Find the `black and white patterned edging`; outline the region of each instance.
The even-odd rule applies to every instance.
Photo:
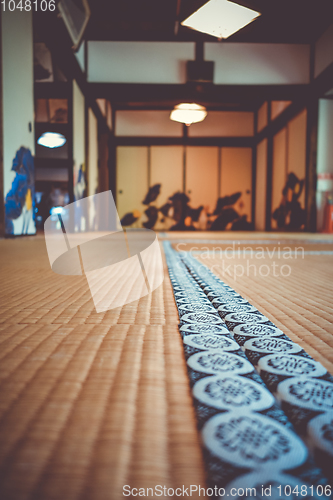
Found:
[[[305,362],[315,362],[286,337],[273,323],[233,290],[223,283],[204,266],[186,253],[179,254],[173,250],[168,242],[163,244],[180,319],[180,332],[182,336],[199,428],[202,433],[209,485],[223,487],[228,491],[236,484],[250,487],[256,484],[288,485],[326,485],[327,481],[319,467],[314,464],[312,455],[303,442],[295,433],[292,424],[253,366],[258,367],[260,360],[278,352],[290,356],[296,355]],[[314,496],[303,496],[303,498],[317,498]]]

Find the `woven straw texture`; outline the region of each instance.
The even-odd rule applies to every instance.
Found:
[[[237,235],[235,240],[242,243],[236,245],[234,255],[228,244],[196,244],[195,257],[210,268],[213,272],[245,298],[261,312],[270,319],[292,340],[300,345],[315,359],[323,364],[329,372],[333,371],[333,244],[324,243],[316,244],[315,240],[328,240],[327,235],[306,235],[306,242],[290,243],[296,236],[291,234],[289,242],[285,234],[278,244],[250,244],[245,242]],[[190,251],[195,246],[189,243],[179,249]],[[263,255],[259,248],[269,249]],[[324,254],[312,254],[313,250]],[[252,240],[252,233],[246,237]],[[242,253],[243,248],[247,249],[246,254]],[[270,237],[266,233],[265,240]],[[229,247],[226,255],[224,251]],[[328,250],[332,254],[325,254]],[[237,254],[240,247],[240,256]],[[207,252],[208,247],[212,252]]]
[[[0,241],[1,308],[0,331],[0,498],[6,500],[116,500],[123,498],[122,485],[147,488],[159,484],[175,488],[192,484],[205,486],[204,469],[181,340],[178,330],[178,316],[169,279],[166,272],[164,283],[152,294],[123,307],[96,314],[85,277],[55,275],[50,268],[43,237]],[[290,277],[267,277],[251,274],[236,278],[223,274],[221,256],[206,256],[202,261],[252,303],[329,370],[333,371],[332,303],[333,295],[333,255],[310,255],[282,262],[292,266]],[[282,240],[282,235],[252,234],[188,234],[176,233],[160,237],[187,242],[180,250],[217,246],[208,240],[269,239]],[[333,250],[329,237],[304,235],[283,235],[283,241],[307,239],[298,243],[311,250]],[[267,255],[262,260],[245,257],[257,265],[272,264]],[[237,257],[227,263],[238,264],[242,261]],[[192,244],[191,238],[203,242]]]
[[[180,335],[177,328],[178,316],[169,279],[152,294],[126,306],[99,314],[95,313],[86,277],[60,276],[51,272],[43,237],[0,241],[1,262],[0,371],[0,499],[7,500],[42,499],[63,500],[103,500],[123,498],[122,491],[123,485],[148,488],[159,484],[175,488],[184,485],[205,484],[201,453]]]

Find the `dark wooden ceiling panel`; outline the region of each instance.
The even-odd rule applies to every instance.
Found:
[[[178,20],[182,21],[206,2],[206,0],[123,0],[114,1],[101,0],[89,0],[92,15],[86,33],[87,39],[94,40],[202,40],[216,41],[214,37],[202,34],[185,27],[180,26],[177,34],[175,34],[175,26],[178,10]],[[230,37],[226,42],[287,43],[310,43],[316,40],[333,21],[333,0],[236,0],[240,4],[262,13],[261,17]]]
[[[36,41],[45,41],[50,48],[55,62],[69,78],[74,78],[81,82],[92,104],[97,97],[109,98],[116,109],[167,109],[184,100],[193,100],[206,106],[210,109],[254,110],[266,99],[294,100],[306,93],[308,89],[306,85],[233,86],[189,83],[184,85],[92,84],[86,83],[71,49],[71,42],[64,24],[55,12],[34,12],[34,35]],[[214,41],[218,42],[215,38],[198,33],[181,26],[176,36],[174,31],[178,13],[178,20],[182,20],[203,4],[205,0],[117,0],[89,0],[92,14],[85,35],[85,40],[119,40]],[[241,4],[262,12],[262,17],[221,43],[243,42],[272,43],[310,43],[315,41],[333,21],[333,0],[236,0]],[[326,73],[333,70],[329,68],[318,81],[323,81],[316,94],[320,95],[331,87],[332,75]]]

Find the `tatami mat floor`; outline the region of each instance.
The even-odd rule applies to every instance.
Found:
[[[0,498],[7,500],[41,499],[46,500],[111,500],[122,498],[122,485],[149,487],[159,484],[174,487],[192,484],[204,484],[204,470],[181,341],[177,326],[178,317],[170,282],[167,275],[162,286],[150,295],[124,307],[102,313],[95,312],[85,277],[55,275],[50,269],[43,236],[0,241],[1,310],[0,319]],[[309,255],[284,261],[292,268],[289,276],[255,276],[253,270],[241,277],[223,274],[222,259],[214,253],[199,256],[203,246],[211,249],[216,240],[268,240],[295,241],[307,250],[333,250],[332,237],[324,235],[270,235],[258,233],[187,233],[163,234],[159,238],[188,242],[181,250],[191,250],[195,246],[196,257],[207,265],[245,297],[332,372],[333,364],[333,254]],[[251,263],[271,265],[272,260],[267,254],[260,260],[250,256]],[[240,259],[236,257],[227,264],[243,264],[250,258],[246,255]]]
[[[44,241],[42,237],[0,241],[1,263],[0,372],[0,496],[3,500],[44,499],[122,499],[122,485],[145,487],[159,484],[171,487],[204,483],[201,453],[192,406],[182,345],[178,329],[178,316],[169,279],[151,295],[124,307],[96,314],[86,280],[82,277],[56,275],[50,269]]]
[[[207,266],[226,283],[231,286],[270,319],[294,341],[299,344],[312,356],[326,367],[329,372],[333,373],[333,240],[330,241],[328,235],[303,235],[303,240],[295,239],[301,235],[290,235],[289,239],[284,235],[272,243],[267,243],[267,234],[264,243],[247,243],[252,239],[252,233],[246,240],[237,234],[234,244],[225,244],[222,239],[218,244],[202,243],[173,244],[180,251],[189,251],[201,262]]]

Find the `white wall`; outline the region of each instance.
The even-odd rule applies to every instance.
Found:
[[[170,120],[170,111],[140,111],[124,110],[116,112],[116,120],[115,135],[120,136],[129,136],[133,137],[137,136],[166,137],[182,137],[182,124]]]
[[[333,173],[333,104],[333,100],[329,99],[320,99],[319,102],[318,125],[317,162],[317,173]],[[318,183],[318,190],[322,190],[333,189],[333,182],[331,185],[325,184],[322,185]]]
[[[195,59],[195,44],[191,42],[129,42],[89,41],[88,46],[88,81],[95,82],[126,83],[150,83],[173,84],[186,82],[186,61]],[[225,43],[204,43],[205,59],[215,61],[215,71],[214,84],[296,84],[309,82],[309,46],[298,44],[259,44]]]
[[[85,52],[86,48],[85,46],[85,42],[82,42],[80,47],[78,51],[75,54],[75,56],[83,72],[85,72]]]
[[[195,59],[195,44],[192,42],[185,43],[179,42],[120,42],[98,41],[90,41],[88,44],[88,81],[92,82],[147,83],[175,84],[186,82],[186,61]]]
[[[89,142],[88,147],[88,197],[97,193],[98,185],[98,122],[93,112],[89,107],[88,114],[88,138]]]
[[[115,132],[117,136],[128,136],[135,137],[139,136],[164,137],[182,137],[183,132],[183,128],[182,124],[170,120],[170,111],[141,111],[123,110],[116,112],[116,125]],[[254,130],[254,118],[252,112],[241,112],[209,111],[206,118],[203,122],[195,123],[190,126],[188,130],[189,137],[244,137],[253,136]]]
[[[1,13],[2,50],[3,118],[3,155],[4,177],[4,198],[11,188],[15,173],[11,171],[12,162],[18,149],[23,146],[29,149],[34,156],[34,132],[33,128],[34,122],[33,79],[33,49],[32,26],[32,12],[16,10],[12,12],[6,11]],[[22,215],[13,221],[15,234],[22,234]],[[31,219],[26,233],[35,234],[35,225]],[[29,131],[29,121],[32,126],[32,132]]]
[[[215,61],[215,65],[214,84],[248,84],[252,85],[257,84],[296,84],[309,83],[309,45],[294,44],[226,43],[205,43],[205,59]]]

